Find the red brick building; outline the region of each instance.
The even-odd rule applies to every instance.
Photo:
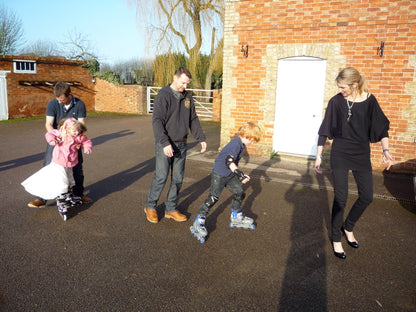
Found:
[[[53,98],[53,86],[58,81],[67,81],[71,86],[72,94],[85,102],[87,111],[96,111],[137,114],[143,114],[147,113],[146,87],[135,85],[116,85],[92,76],[88,69],[82,67],[87,61],[74,61],[57,58],[41,58],[25,56],[0,56],[0,119],[10,119],[35,116],[44,116],[47,103]]]
[[[416,172],[416,23],[416,1],[365,0],[359,1],[334,1],[296,0],[281,1],[263,0],[226,0],[224,35],[224,60],[221,145],[226,144],[242,122],[249,120],[259,123],[265,132],[261,142],[250,149],[250,153],[268,156],[273,153],[311,158],[315,155],[317,132],[329,99],[339,91],[334,80],[340,69],[352,65],[365,74],[370,92],[376,96],[383,110],[390,120],[390,150],[400,168]],[[374,169],[383,169],[380,143],[372,145],[372,160]],[[326,156],[329,148],[325,148]]]
[[[54,97],[53,92],[53,86],[58,81],[65,81],[70,84],[73,95],[80,98],[85,102],[87,110],[94,110],[95,104],[95,87],[89,70],[81,66],[87,62],[83,61],[72,61],[64,59],[54,58],[38,58],[23,56],[0,56],[0,99],[1,119],[15,118],[35,116],[41,116],[45,114],[46,104]]]

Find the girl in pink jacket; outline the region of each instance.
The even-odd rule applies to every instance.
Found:
[[[58,211],[65,221],[67,218],[66,214],[68,208],[81,203],[81,198],[77,197],[72,194],[71,189],[75,184],[72,172],[72,168],[78,163],[78,151],[81,147],[86,154],[90,154],[92,149],[92,142],[85,134],[86,128],[82,123],[73,118],[61,120],[58,128],[48,132],[44,135],[49,145],[55,146],[50,164],[44,167],[21,183],[27,191],[36,196],[46,199],[57,199],[57,203]]]

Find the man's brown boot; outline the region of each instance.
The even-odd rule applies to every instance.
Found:
[[[179,212],[180,211],[175,211],[170,213],[166,212],[165,213],[165,217],[167,218],[171,218],[175,220],[175,221],[182,222],[187,220],[187,217]]]
[[[146,215],[147,220],[152,223],[158,223],[158,217],[157,213],[155,209],[150,209],[146,207],[145,206],[144,211]]]

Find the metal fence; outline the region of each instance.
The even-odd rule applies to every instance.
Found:
[[[207,118],[213,118],[213,90],[191,89],[187,89],[188,92],[191,92],[194,100],[196,112],[198,117]],[[147,112],[152,114],[153,110],[154,98],[158,93],[161,87],[147,87]]]

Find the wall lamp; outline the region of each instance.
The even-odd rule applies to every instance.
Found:
[[[92,83],[95,84],[96,82],[96,77],[94,76],[92,76]]]
[[[384,48],[385,42],[383,41],[381,41],[380,47],[377,47],[377,55],[381,57],[383,57],[384,52]]]
[[[243,56],[247,58],[248,56],[248,51],[249,47],[248,44],[246,45],[241,45],[241,52],[243,52]]]

